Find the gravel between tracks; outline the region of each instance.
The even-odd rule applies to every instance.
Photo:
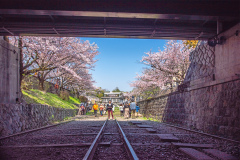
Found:
[[[144,146],[133,146],[133,148],[135,151],[137,155],[140,160],[160,160],[158,159],[165,160],[190,160],[190,158],[186,157],[186,155],[182,153],[178,150],[169,146],[165,145],[161,146],[157,145],[159,146],[152,145],[146,146],[142,145]]]
[[[128,156],[127,155],[124,147],[122,146],[113,146],[111,147],[99,146],[96,150],[95,154],[93,158],[95,160],[129,160]]]
[[[54,144],[58,144],[83,143],[92,143],[95,138],[95,136],[94,135],[90,136],[62,136],[57,135],[53,136],[43,136],[31,137],[25,138],[7,139],[1,142],[1,145],[3,146],[7,146],[24,145],[41,145]]]
[[[118,133],[118,130],[116,122],[112,120],[109,120],[106,125],[104,132],[105,133]]]
[[[101,139],[101,142],[110,142],[111,141],[113,143],[121,143],[122,141],[120,135],[103,135]]]
[[[126,135],[130,143],[159,143],[161,142],[159,137],[155,135],[150,136],[148,135],[128,135],[130,134]]]
[[[1,160],[44,160],[65,160],[63,159],[72,160],[82,160],[82,159],[87,151],[88,149],[88,147],[68,147],[70,148],[64,147],[60,147],[62,148],[17,148],[5,149],[1,149],[0,154],[0,156]]]

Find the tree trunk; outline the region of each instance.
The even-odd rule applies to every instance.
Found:
[[[65,90],[63,88],[63,84],[62,82],[59,88],[61,92],[62,91]]]
[[[20,88],[19,99],[19,103],[26,103],[24,99],[23,98],[23,94],[21,89],[23,77],[23,60],[22,45],[22,39],[20,36],[18,41],[19,55],[20,53],[19,60],[19,64],[20,62],[19,66],[20,64],[19,71],[19,76],[20,74],[19,81]]]
[[[44,78],[43,73],[39,73],[38,77],[39,83],[39,90],[43,91],[44,89]]]
[[[39,82],[39,90],[43,91],[44,89],[44,80],[40,79]]]

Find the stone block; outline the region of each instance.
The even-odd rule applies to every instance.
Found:
[[[234,127],[239,127],[240,125],[240,121],[237,117],[234,121]]]
[[[199,151],[191,148],[179,148],[179,150],[186,154],[190,157],[195,160],[214,160],[214,159]]]
[[[216,157],[219,159],[224,160],[237,160],[237,158],[224,152],[220,151],[216,149],[203,149],[203,151]]]
[[[184,143],[178,143],[172,142],[172,145],[176,147],[182,147],[186,148],[184,147],[189,148],[213,148],[213,144],[198,144]]]
[[[208,130],[207,128],[208,132],[209,133],[216,134],[219,128],[217,125],[208,125]]]
[[[223,126],[219,126],[218,134],[223,135],[225,135],[225,128],[227,127]]]
[[[162,140],[160,141],[169,142],[176,142],[181,140],[172,134],[158,134],[157,136]]]

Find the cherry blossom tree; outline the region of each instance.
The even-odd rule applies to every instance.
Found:
[[[157,52],[147,52],[145,56],[143,56],[141,62],[146,65],[148,67],[143,70],[142,75],[137,75],[136,77],[136,81],[133,82],[129,85],[135,88],[132,93],[133,94],[139,94],[149,90],[153,91],[157,88],[163,89],[168,88],[173,88],[174,85],[176,85],[180,84],[184,80],[189,64],[189,55],[193,48],[192,47],[188,47],[181,41],[179,41],[169,40],[164,47],[164,50],[160,50]]]
[[[97,60],[94,59],[98,52],[97,50],[98,48],[96,44],[90,44],[89,41],[83,41],[78,38],[68,37],[32,37],[28,36],[24,37],[10,37],[10,41],[13,45],[17,45],[17,40],[21,44],[17,46],[21,48],[22,56],[22,66],[21,75],[35,74],[39,81],[39,89],[44,90],[44,81],[48,79],[53,79],[57,77],[63,77],[69,81],[77,83],[82,86],[84,85],[88,85],[92,86],[91,76],[88,72],[88,70],[93,69]]]

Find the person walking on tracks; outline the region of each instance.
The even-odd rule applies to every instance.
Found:
[[[133,99],[130,105],[130,107],[132,114],[132,119],[135,119],[136,105],[136,103],[134,101]]]
[[[81,115],[81,104],[78,111],[78,115]]]
[[[81,115],[84,115],[85,111],[85,108],[83,104],[82,103],[80,109],[81,107]]]
[[[100,113],[102,117],[103,115],[103,113],[104,107],[102,103],[100,106]]]
[[[112,108],[113,110],[113,104],[112,104],[110,99],[108,105],[107,103],[108,116],[108,120],[110,120],[110,112],[112,116],[112,119],[114,119],[113,114]]]
[[[129,118],[129,106],[128,102],[125,102],[124,109],[124,118],[127,119]]]
[[[121,113],[121,116],[123,116],[124,107],[123,104],[122,105],[121,103],[119,108]]]
[[[96,101],[93,106],[95,117],[97,117],[98,105],[97,106]]]
[[[140,108],[136,102],[136,110],[137,116],[138,118],[138,113]]]
[[[104,103],[104,109],[103,114],[106,114],[107,108],[106,110],[106,105]]]

